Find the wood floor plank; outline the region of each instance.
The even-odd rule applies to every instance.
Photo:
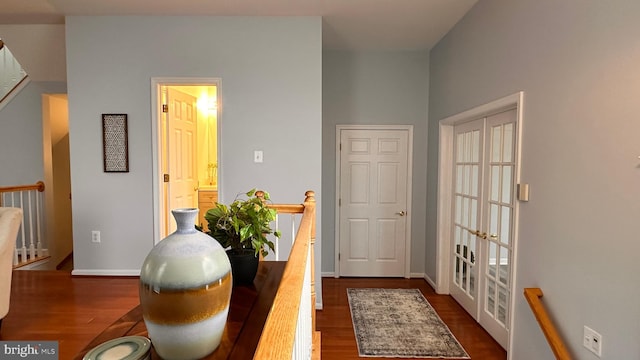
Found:
[[[12,287],[9,312],[3,321],[0,336],[0,340],[38,340],[59,341],[59,359],[71,359],[99,333],[139,303],[137,277],[114,278],[110,277],[73,277],[67,271],[45,271],[26,270],[13,272]]]
[[[322,333],[322,359],[359,359],[355,337],[346,292],[347,288],[416,288],[420,290],[467,352],[472,359],[485,360],[503,360],[507,358],[505,350],[468,314],[461,307],[451,296],[436,294],[433,288],[422,279],[374,278],[323,278],[323,310],[317,312],[316,318],[318,331]]]
[[[68,271],[27,271],[14,271],[13,276],[10,309],[1,326],[0,340],[40,340],[59,341],[60,359],[71,359],[85,347],[96,336],[122,316],[139,304],[137,277],[72,277]],[[449,296],[436,294],[424,280],[418,279],[323,278],[323,310],[317,313],[317,330],[321,332],[321,356],[325,359],[359,359],[346,293],[346,288],[353,287],[419,288],[473,359],[484,360],[506,360],[506,352]]]

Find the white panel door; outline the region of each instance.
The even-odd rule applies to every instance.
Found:
[[[451,253],[452,270],[450,280],[451,294],[503,347],[507,348],[512,287],[511,269],[515,218],[516,145],[516,110],[514,109],[455,126],[454,131],[454,174],[452,214],[453,238]]]
[[[169,87],[167,92],[168,114],[168,168],[170,177],[168,195],[169,204],[166,218],[169,234],[176,230],[175,221],[171,215],[169,210],[180,208],[197,208],[197,182],[196,161],[197,139],[196,135],[197,119],[196,98],[192,96]]]
[[[409,159],[409,130],[340,129],[339,217],[339,276],[370,276],[399,277],[405,275],[407,236],[407,210]]]

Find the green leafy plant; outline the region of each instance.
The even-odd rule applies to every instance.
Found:
[[[256,258],[260,252],[264,256],[268,255],[269,250],[274,251],[274,244],[268,237],[271,233],[278,239],[281,235],[280,231],[271,229],[271,224],[276,218],[276,210],[268,207],[269,193],[265,191],[263,198],[258,197],[256,189],[253,189],[244,194],[246,198],[238,196],[230,205],[216,203],[216,207],[208,210],[205,216],[209,229],[207,233],[219,242],[225,249],[230,247],[233,252],[238,254],[248,250],[253,250]]]

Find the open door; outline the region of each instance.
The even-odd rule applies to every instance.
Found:
[[[153,79],[152,86],[156,100],[153,105],[155,119],[154,124],[154,197],[156,205],[154,209],[156,228],[154,244],[176,230],[176,225],[171,213],[172,208],[200,208],[201,216],[197,223],[202,223],[203,209],[199,206],[202,199],[209,199],[213,191],[217,196],[218,152],[218,100],[219,80],[211,79],[204,80],[200,79]]]
[[[196,97],[180,91],[173,87],[166,87],[166,103],[162,107],[167,119],[167,137],[165,151],[168,178],[167,203],[167,210],[165,214],[169,220],[167,234],[173,233],[176,229],[176,222],[169,215],[171,209],[186,208],[197,208],[198,202],[197,192],[198,188],[198,175],[196,166],[197,146],[197,118]]]

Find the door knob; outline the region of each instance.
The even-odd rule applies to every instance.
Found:
[[[406,214],[406,212],[404,211],[400,211],[402,212],[397,212],[396,214],[401,216],[405,216]]]
[[[478,230],[472,231],[467,229],[470,233],[483,239],[485,239],[487,238],[487,234],[485,232],[481,232]]]

